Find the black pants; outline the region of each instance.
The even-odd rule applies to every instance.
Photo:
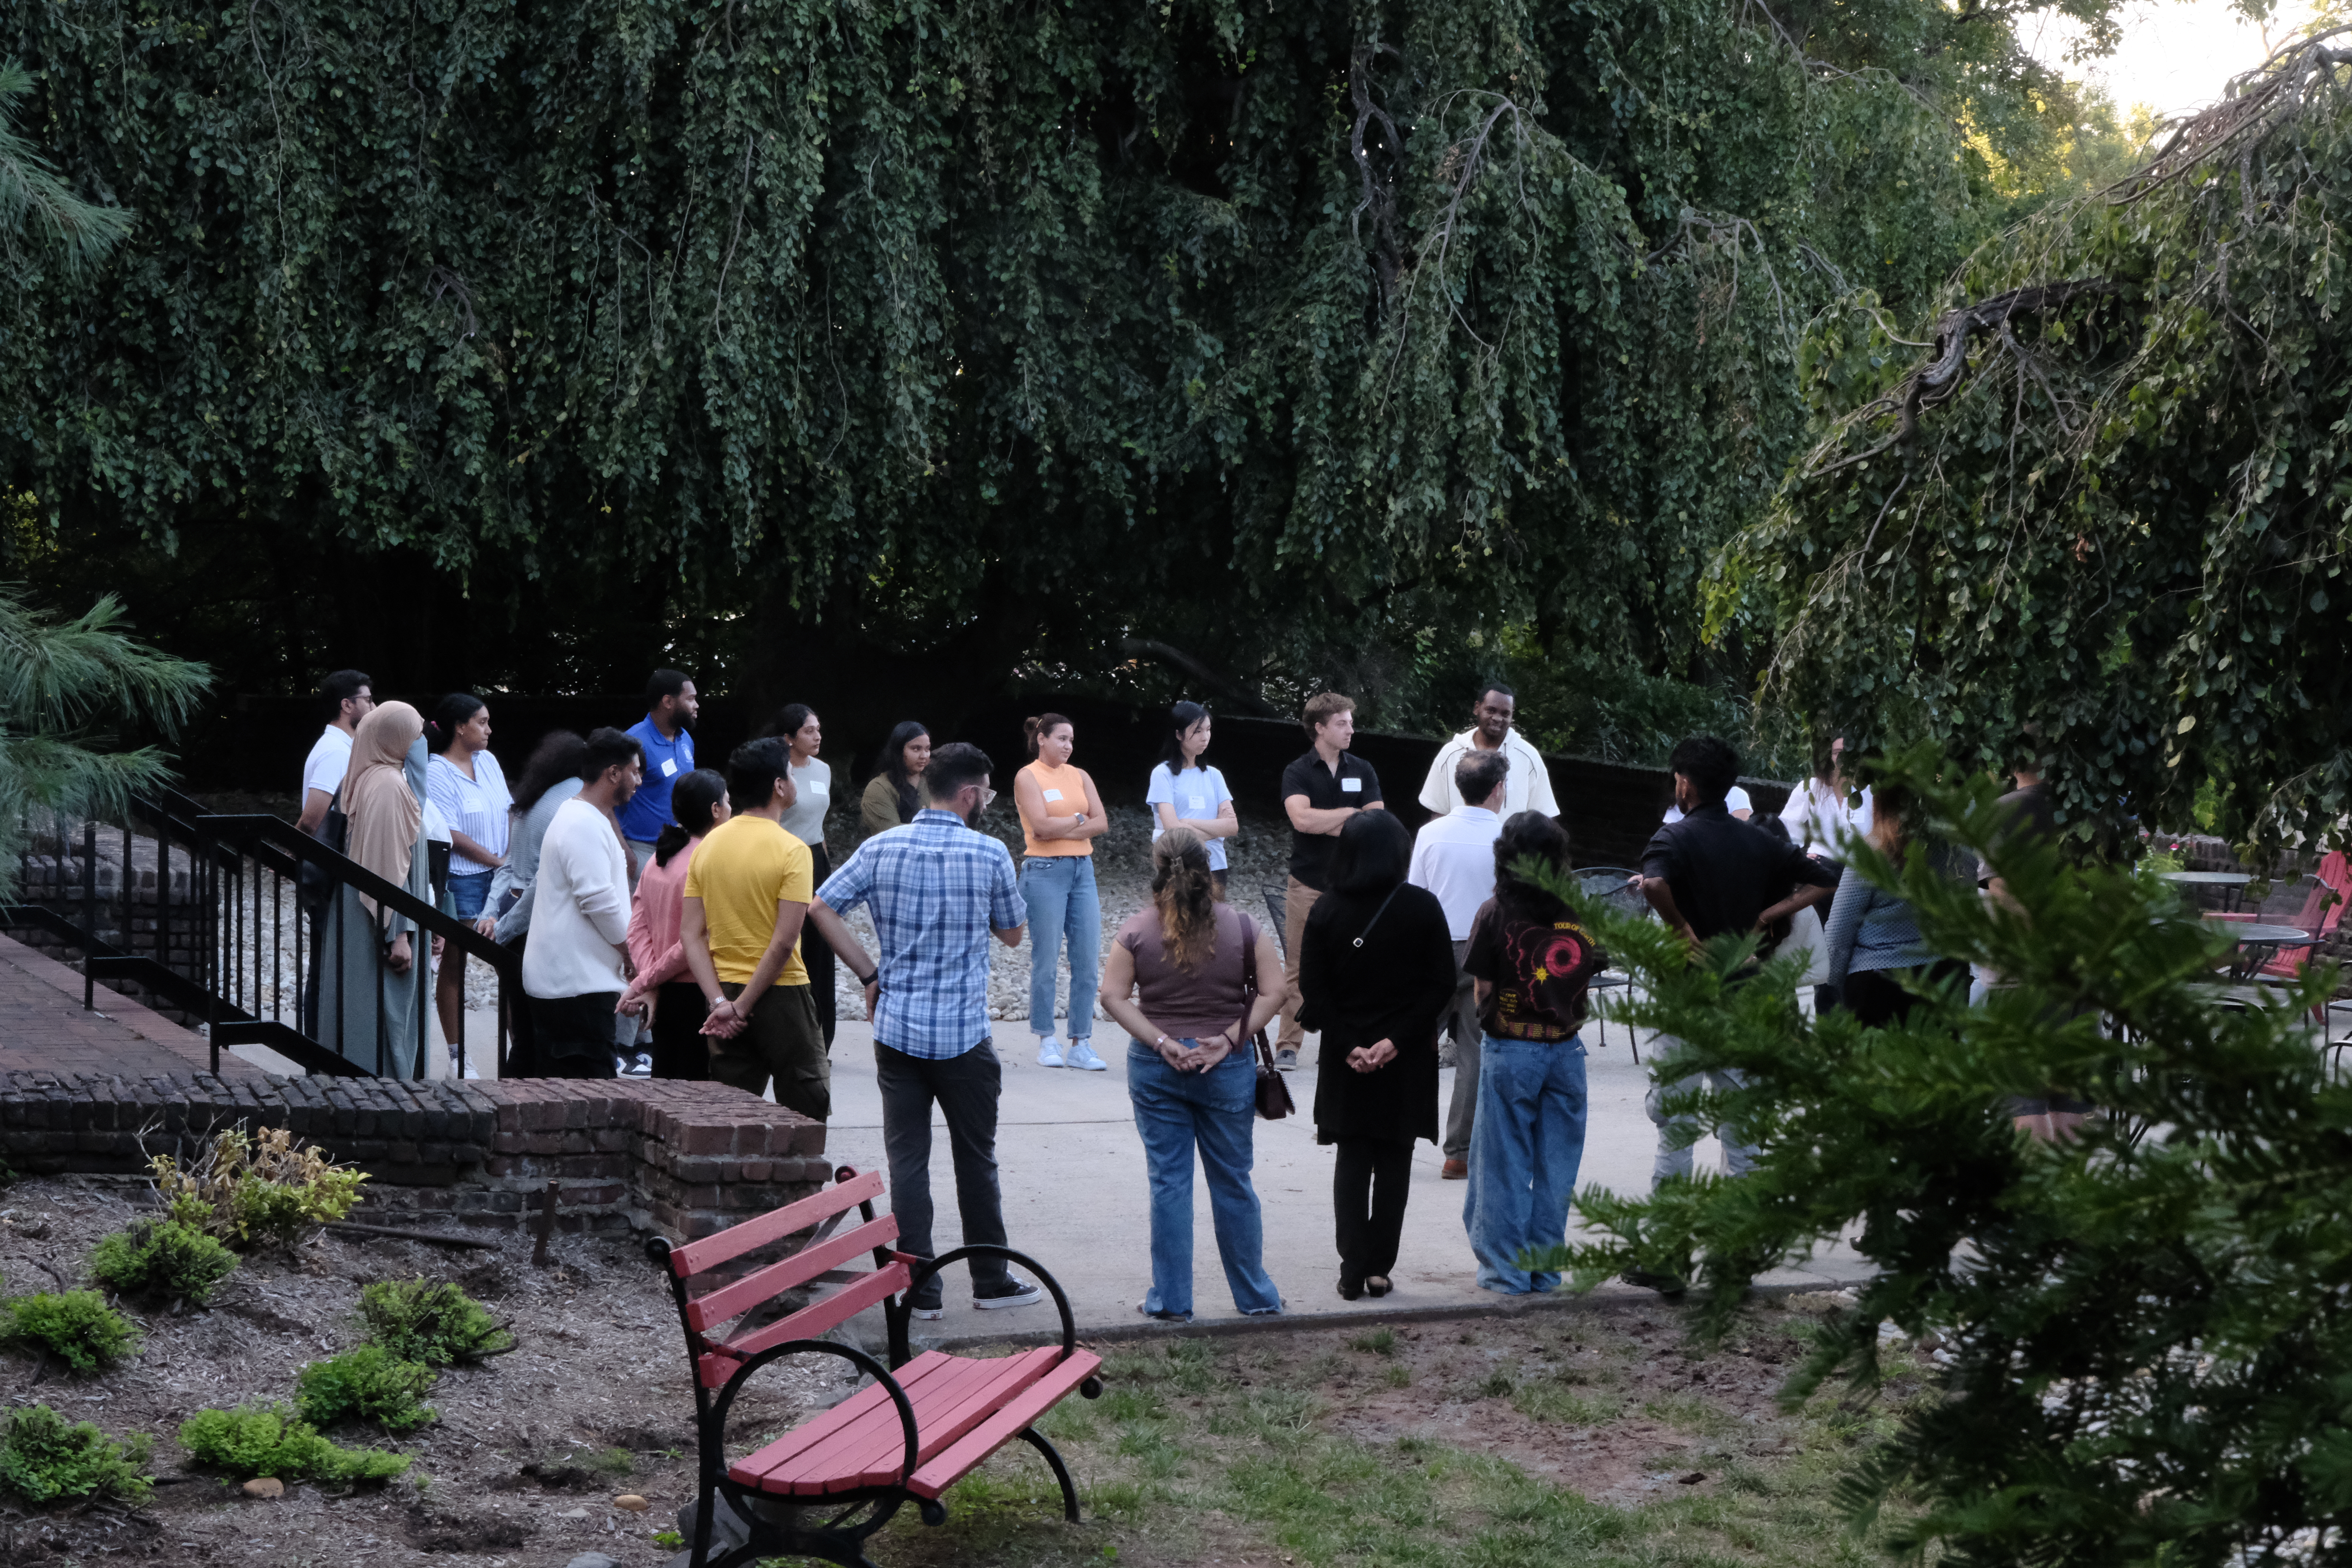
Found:
[[[931,1106],[938,1103],[950,1137],[963,1243],[1007,1245],[994,1145],[1002,1074],[992,1045],[985,1041],[960,1056],[937,1059],[911,1056],[876,1042],[875,1052],[893,1212],[899,1224],[899,1250],[919,1257],[937,1256],[932,1241],[934,1208],[930,1189]],[[1002,1285],[1009,1277],[1008,1264],[1000,1257],[984,1256],[967,1260],[975,1289]],[[940,1306],[944,1293],[940,1275],[933,1275],[913,1292],[914,1306]]]
[[[1934,984],[1949,980],[1965,967],[1958,961],[1946,960],[1933,965],[1902,969],[1848,973],[1841,1003],[1868,1027],[1883,1027],[1904,1021],[1921,1000],[1904,988],[1903,981],[1915,978]]]
[[[1362,1138],[1338,1139],[1334,1182],[1337,1237],[1343,1281],[1357,1285],[1369,1277],[1388,1275],[1396,1262],[1407,1204],[1413,1142]]]
[[[615,1077],[613,1018],[621,994],[615,991],[558,998],[529,997],[534,1037],[534,1075],[552,1078],[606,1079]]]
[[[698,984],[690,981],[671,981],[658,988],[652,1033],[653,1078],[702,1081],[709,1079],[709,1049],[700,1030],[708,1016],[708,1004]]]
[[[823,1039],[828,1053],[836,1035],[836,956],[830,944],[816,930],[814,921],[804,921],[798,949],[808,975],[812,997],[816,1005]],[[813,887],[821,888],[833,871],[826,847],[821,842],[809,844],[813,863]]]
[[[498,1066],[499,1077],[523,1077],[542,1076],[535,1048],[531,1000],[517,987],[504,995],[509,1005],[507,1022],[507,1055]],[[519,960],[522,957],[529,938],[526,931],[506,944]]]

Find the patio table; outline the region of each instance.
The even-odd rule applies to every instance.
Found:
[[[2284,925],[2239,921],[2221,922],[2233,937],[2240,950],[2238,960],[2232,963],[2231,972],[2235,978],[2243,979],[2253,973],[2282,945],[2310,945],[2314,935],[2304,928]]]
[[[2242,872],[2177,870],[2158,874],[2161,879],[2186,887],[2218,889],[2224,910],[2234,910],[2242,890],[2252,879],[2251,874]]]

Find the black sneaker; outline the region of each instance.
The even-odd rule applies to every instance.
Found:
[[[985,1289],[975,1287],[972,1303],[977,1310],[996,1310],[1022,1307],[1034,1304],[1043,1299],[1044,1292],[1039,1285],[1013,1276],[1001,1285]]]
[[[1658,1273],[1637,1268],[1624,1271],[1619,1278],[1624,1282],[1641,1288],[1652,1289],[1665,1297],[1680,1297],[1687,1292],[1687,1281],[1680,1276]]]

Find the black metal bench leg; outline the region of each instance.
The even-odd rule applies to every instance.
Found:
[[[1018,1435],[1043,1455],[1059,1481],[1064,1499],[1066,1521],[1074,1523],[1079,1521],[1080,1513],[1073,1479],[1057,1450],[1051,1443],[1033,1427],[1025,1427]]]

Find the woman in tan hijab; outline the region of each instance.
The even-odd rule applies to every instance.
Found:
[[[321,932],[321,1045],[383,1077],[416,1077],[429,995],[428,965],[418,963],[418,933],[414,922],[352,887],[340,888]],[[358,727],[341,799],[349,825],[346,853],[352,862],[430,905],[429,868],[422,836],[423,721],[413,705],[394,701],[379,705]]]

